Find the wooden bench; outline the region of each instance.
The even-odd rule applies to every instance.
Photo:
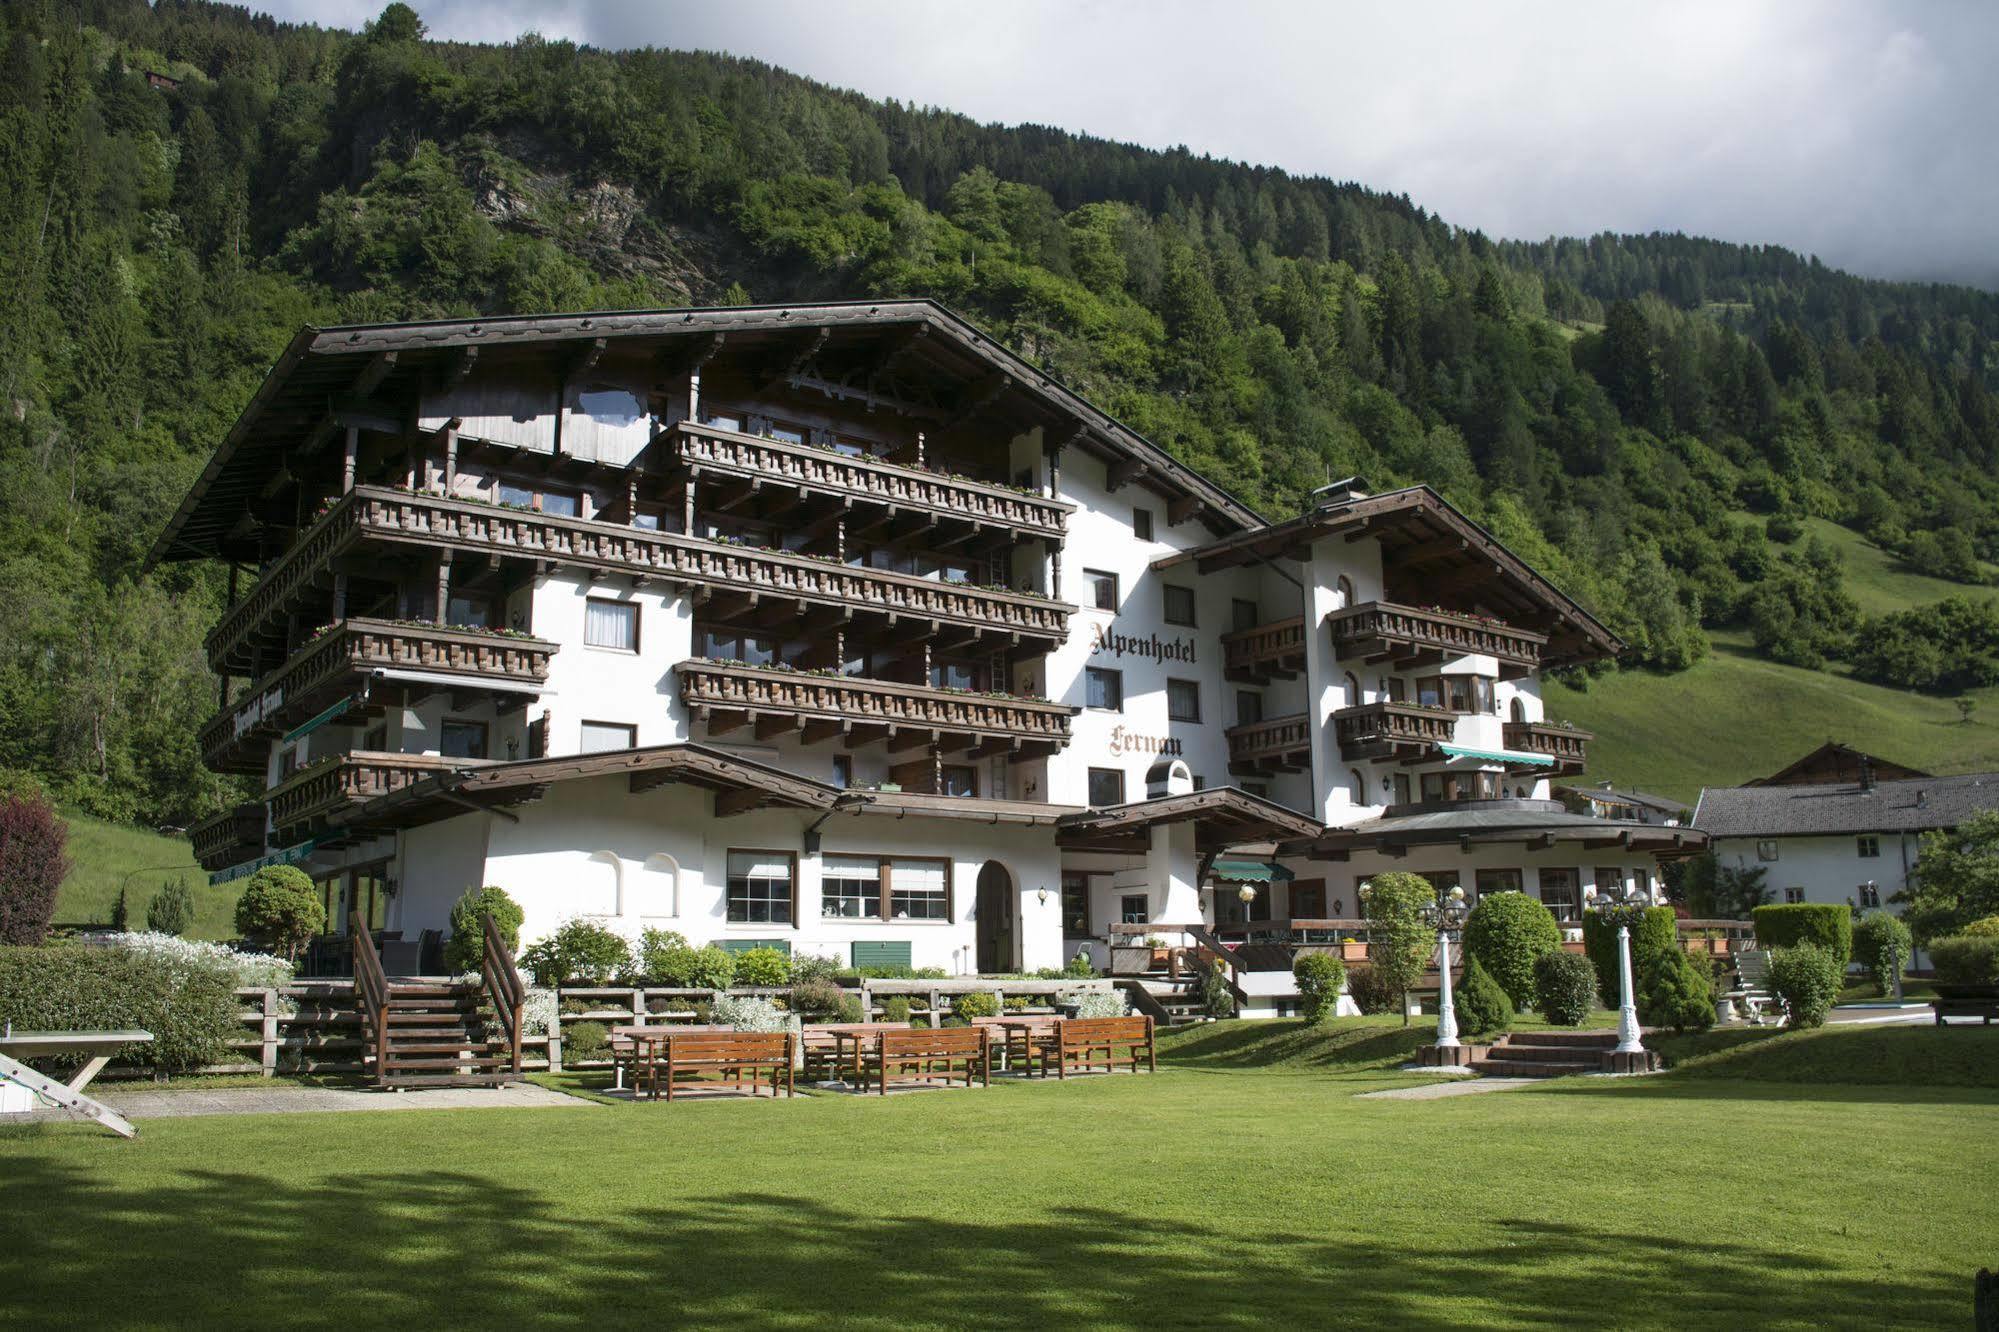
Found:
[[[622,1090],[626,1085],[626,1073],[630,1074],[630,1086],[635,1094],[645,1081],[647,1065],[658,1052],[659,1043],[672,1033],[708,1033],[733,1031],[731,1027],[715,1024],[659,1024],[648,1025],[622,1025],[611,1028],[608,1039],[614,1074],[613,1090]]]
[[[965,1086],[972,1086],[975,1075],[985,1086],[990,1087],[990,1028],[969,1026],[952,1028],[885,1030],[877,1039],[878,1091],[886,1096],[892,1079],[907,1084],[951,1084],[957,1070],[962,1070]]]
[[[1153,1020],[1149,1015],[1114,1018],[1066,1019],[1055,1024],[1051,1037],[1039,1043],[1041,1075],[1046,1076],[1049,1060],[1055,1061],[1058,1078],[1065,1078],[1070,1070],[1114,1072],[1121,1061],[1136,1073],[1142,1057],[1148,1071],[1156,1071]]]
[[[909,1030],[911,1023],[863,1023],[810,1023],[802,1028],[802,1062],[809,1080],[815,1076],[827,1081],[844,1080],[851,1069],[854,1086],[864,1086],[863,1066],[868,1038],[886,1030]]]
[[[1980,1017],[1983,1025],[1989,1026],[1999,1015],[1999,995],[1987,986],[1960,986],[1945,982],[1936,982],[1937,996],[1928,1001],[1933,1011],[1936,1025],[1945,1026],[1948,1017]]]
[[[709,1075],[703,1081],[732,1084],[736,1089],[756,1096],[764,1071],[770,1074],[771,1095],[775,1098],[781,1085],[785,1096],[793,1095],[793,1035],[789,1032],[767,1033],[735,1032],[691,1032],[670,1030],[656,1042],[658,1051],[645,1068],[650,1096],[658,1100],[662,1081],[667,1101],[674,1099],[676,1084],[682,1075]],[[655,1044],[649,1039],[638,1044]]]

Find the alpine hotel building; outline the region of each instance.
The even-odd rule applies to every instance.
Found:
[[[200,745],[213,769],[255,777],[264,795],[192,830],[198,856],[220,879],[283,860],[321,881],[338,929],[351,912],[414,939],[471,886],[496,883],[525,906],[527,941],[580,914],[710,941],[968,973],[1053,967],[1126,931],[1228,921],[1333,922],[1358,915],[1357,884],[1392,867],[1478,891],[1526,890],[1572,921],[1590,884],[1652,884],[1658,857],[1696,850],[1699,831],[1571,814],[1550,799],[1549,780],[1582,771],[1589,737],[1543,716],[1539,672],[1616,653],[1620,645],[1594,618],[1426,487],[1370,495],[1358,480],[1326,488],[1306,515],[1274,524],[944,309],[909,301],[509,318],[305,330],[292,342],[165,529],[152,559],[226,561],[231,603],[205,643],[222,690]]]

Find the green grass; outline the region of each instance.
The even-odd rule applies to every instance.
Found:
[[[66,812],[73,871],[59,891],[55,921],[61,924],[108,924],[121,883],[126,887],[132,928],[143,928],[146,905],[165,879],[185,876],[193,891],[197,915],[189,937],[216,939],[234,938],[233,912],[240,885],[209,888],[206,873],[195,861],[188,840]]]
[[[1792,1033],[1774,1028],[1728,1028],[1683,1037],[1647,1036],[1647,1043],[1662,1052],[1678,1078],[1809,1084],[1837,1081],[1848,1086],[1895,1087],[1964,1087],[1999,1092],[1999,1029],[1983,1027],[1937,1027],[1928,1025],[1832,1026]]]
[[[1969,1321],[1972,1271],[1989,1263],[1999,1094],[1986,1088],[1819,1085],[1678,1073],[1420,1102],[1353,1099],[1353,1094],[1416,1079],[1391,1070],[1413,1039],[1393,1020],[1339,1022],[1318,1033],[1294,1023],[1231,1024],[1174,1037],[1157,1074],[876,1098],[821,1094],[786,1103],[731,1101],[153,1120],[129,1143],[82,1125],[0,1134],[10,1206],[0,1210],[0,1319],[23,1326],[628,1325],[642,1321],[693,1327],[1239,1326],[1274,1325],[1956,1326]],[[1926,1035],[1907,1029],[1812,1036],[1819,1045]],[[1921,1207],[1882,1206],[1896,1188],[1918,1190]]]
[[[1962,584],[1917,573],[1904,566],[1898,557],[1874,545],[1857,532],[1822,518],[1805,518],[1806,537],[1817,536],[1839,553],[1845,566],[1845,586],[1865,615],[1873,616],[1937,601],[1949,596],[1988,597],[1999,595],[1992,587]]]

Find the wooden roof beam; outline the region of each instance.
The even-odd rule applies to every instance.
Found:
[[[349,390],[351,395],[357,398],[367,398],[374,392],[394,369],[397,363],[399,354],[395,352],[381,352],[370,358],[354,381]]]
[[[1150,474],[1150,469],[1144,462],[1134,459],[1123,458],[1113,461],[1107,469],[1106,490],[1113,493],[1125,485],[1141,481]]]

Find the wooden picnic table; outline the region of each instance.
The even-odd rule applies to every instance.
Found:
[[[1004,1066],[1010,1071],[1015,1067],[1016,1051],[1021,1069],[1031,1074],[1035,1048],[1044,1038],[1052,1036],[1063,1017],[1057,1013],[974,1019],[974,1025],[991,1026],[1002,1033],[1002,1057]]]
[[[892,1030],[912,1030],[912,1023],[870,1023],[849,1023],[814,1024],[804,1028],[806,1035],[818,1033],[832,1036],[834,1043],[834,1071],[852,1067],[854,1085],[862,1085],[863,1060],[870,1033],[878,1038],[880,1032]]]
[[[128,1138],[136,1137],[136,1128],[118,1113],[85,1094],[84,1090],[117,1052],[131,1045],[153,1042],[155,1036],[146,1030],[15,1032],[10,1025],[0,1035],[0,1078],[15,1082],[47,1100],[75,1111]],[[87,1059],[81,1069],[65,1084],[22,1063],[28,1058],[82,1055]]]
[[[625,1064],[619,1057],[618,1044],[623,1041],[631,1046],[632,1064],[632,1089],[636,1094],[641,1080],[641,1060],[645,1073],[650,1074],[657,1059],[659,1045],[676,1033],[715,1033],[733,1031],[731,1025],[672,1023],[671,1024],[614,1026],[609,1034],[614,1066],[614,1090],[623,1090]]]

